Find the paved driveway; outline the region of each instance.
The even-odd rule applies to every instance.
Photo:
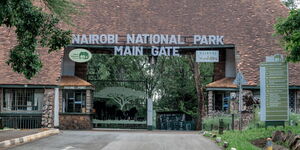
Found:
[[[166,150],[217,150],[221,149],[218,146],[208,139],[195,132],[184,132],[150,131],[63,131],[60,134],[22,145],[11,148],[10,150],[101,150]]]

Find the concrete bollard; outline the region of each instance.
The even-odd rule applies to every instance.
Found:
[[[267,138],[266,149],[267,150],[272,150],[272,139],[271,138]]]

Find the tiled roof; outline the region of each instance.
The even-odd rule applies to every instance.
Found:
[[[122,0],[84,1],[78,0],[86,6],[82,8],[82,15],[75,18],[74,22],[77,26],[72,26],[73,33],[84,34],[118,34],[123,35],[129,33],[135,34],[140,33],[158,34],[203,35],[224,35],[224,40],[225,44],[235,44],[237,59],[237,69],[241,70],[247,80],[249,85],[257,85],[259,81],[259,63],[265,61],[265,56],[273,55],[279,53],[284,53],[277,38],[272,35],[274,33],[273,26],[279,16],[287,16],[289,10],[278,0],[184,0],[146,0],[140,1]],[[296,64],[290,64],[290,85],[300,85],[300,78],[297,78],[300,73],[300,63]]]
[[[74,76],[63,76],[61,77],[60,86],[92,86],[92,84],[78,77]]]
[[[224,78],[219,80],[218,80],[207,85],[205,86],[208,88],[236,88],[238,87],[234,84],[233,83],[233,82],[235,78]]]
[[[73,0],[84,5],[80,10],[81,13],[74,17],[73,22],[74,26],[64,24],[63,28],[70,29],[76,34],[118,34],[123,35],[129,33],[135,34],[140,33],[158,34],[203,35],[224,35],[224,40],[225,44],[235,44],[237,62],[237,69],[241,70],[247,80],[249,85],[257,85],[259,78],[259,64],[265,60],[265,56],[271,55],[279,53],[284,53],[277,39],[273,35],[273,26],[277,17],[288,15],[288,9],[278,0],[181,0],[145,0],[141,1],[125,0]],[[0,28],[0,84],[15,83],[21,84],[29,82],[21,76],[14,73],[11,70],[5,63],[7,59],[9,49],[13,46],[13,41],[8,29]],[[40,53],[45,66],[40,74],[30,82],[36,84],[56,84],[61,72],[61,68],[60,55],[52,54],[48,54],[44,51]],[[300,64],[290,64],[290,85],[300,85],[300,79],[298,77],[300,73]],[[61,51],[57,53],[61,54]]]

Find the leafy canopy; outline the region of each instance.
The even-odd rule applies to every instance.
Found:
[[[289,16],[286,18],[279,18],[276,23],[275,26],[276,35],[281,37],[281,42],[284,48],[288,53],[287,60],[291,62],[299,62],[300,60],[300,10],[291,10]]]
[[[186,113],[195,118],[198,116],[197,111],[198,107],[196,90],[195,86],[195,82],[188,57],[184,56],[178,57],[165,57],[161,56],[156,58],[156,63],[152,65],[148,63],[152,59],[147,56],[118,56],[112,55],[94,54],[92,59],[88,63],[88,80],[94,81],[95,80],[134,80],[147,81],[147,86],[145,87],[144,83],[138,84],[134,82],[128,82],[126,86],[143,91],[147,90],[148,96],[154,99],[154,108],[158,111],[181,111]],[[201,84],[205,85],[212,82],[213,70],[214,68],[212,63],[201,63],[200,70],[202,75]],[[94,97],[97,97],[97,91],[107,86],[101,82],[93,82],[96,88]],[[134,104],[131,100],[130,105]]]
[[[7,64],[11,66],[13,70],[24,75],[27,79],[31,79],[42,67],[42,63],[36,50],[38,46],[45,47],[49,48],[48,52],[56,51],[62,48],[66,45],[70,43],[71,40],[70,31],[65,31],[57,27],[60,19],[65,20],[66,18],[62,15],[69,12],[69,8],[62,9],[67,6],[71,6],[72,4],[65,0],[43,0],[44,4],[50,9],[51,13],[47,13],[41,10],[43,9],[34,6],[30,0],[0,0],[0,25],[5,25],[10,28],[14,27],[17,38],[17,45],[11,50]]]
[[[296,7],[295,0],[282,0],[283,3],[290,9],[296,9],[297,5]]]

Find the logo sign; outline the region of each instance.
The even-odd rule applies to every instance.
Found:
[[[92,58],[92,55],[88,50],[84,49],[75,49],[71,51],[70,50],[69,57],[72,61],[80,63],[87,62]]]
[[[288,66],[286,62],[285,63],[282,55],[275,55],[273,56],[269,57],[268,56],[266,60],[268,62],[261,63],[260,68],[260,80],[261,110],[261,121],[287,121],[289,113],[288,109],[289,105],[288,83]]]
[[[196,62],[219,62],[219,51],[216,50],[212,51],[202,51],[198,50],[200,51],[196,51]]]

